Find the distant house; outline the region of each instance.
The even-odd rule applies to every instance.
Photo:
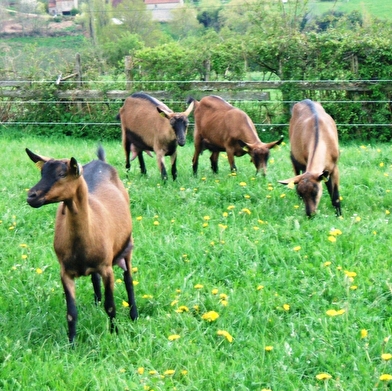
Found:
[[[78,7],[78,0],[49,0],[48,8],[49,10],[49,14],[54,15],[65,15],[70,14],[71,10],[73,9],[77,9]]]
[[[162,22],[166,22],[172,19],[171,11],[176,8],[181,7],[185,4],[183,0],[143,0],[147,7],[147,9],[151,11],[153,19]],[[115,6],[122,2],[122,0],[112,0],[112,5]]]

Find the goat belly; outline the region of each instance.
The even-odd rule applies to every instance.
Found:
[[[148,144],[143,138],[142,136],[135,132],[129,129],[127,129],[127,137],[131,144],[134,144],[135,147],[140,150],[144,150],[153,151],[153,146]]]

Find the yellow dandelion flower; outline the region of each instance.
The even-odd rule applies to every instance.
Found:
[[[233,340],[233,337],[226,331],[222,330],[218,330],[217,333],[220,336],[222,336],[225,337],[231,344]]]
[[[360,333],[361,339],[363,339],[367,337],[368,335],[368,330],[364,329],[361,329]]]
[[[284,193],[280,195],[280,198],[283,198],[287,195]]]
[[[143,217],[141,216],[137,216],[136,219],[137,221],[141,221]]]
[[[299,208],[299,205],[294,205],[294,208],[297,209]]]
[[[180,191],[185,191],[185,189],[186,188],[182,187],[181,186]]]
[[[379,379],[382,381],[388,381],[392,380],[392,375],[388,374],[382,374]]]
[[[297,252],[297,251],[301,250],[301,246],[297,246],[292,249]]]
[[[129,303],[128,302],[123,300],[122,302],[122,306],[125,307],[129,307]]]
[[[245,187],[247,185],[246,182],[240,182],[239,184],[240,186]]]
[[[357,273],[356,272],[352,272],[345,270],[344,272],[347,277],[349,277],[353,278],[357,276]]]
[[[290,309],[290,305],[289,304],[285,304],[284,303],[283,308],[285,311],[289,311]]]
[[[333,243],[336,242],[336,237],[334,236],[328,236],[328,240]]]
[[[259,227],[255,226],[252,228],[257,231],[257,230],[261,229]]]
[[[208,227],[208,223],[203,223],[202,227],[204,228]]]
[[[149,373],[149,375],[153,376],[157,375],[157,371],[155,370],[151,370],[147,373]]]
[[[43,272],[44,271],[40,268],[37,268],[36,271],[37,274],[42,274]]]
[[[379,166],[382,167],[384,167],[384,163],[382,162],[380,162]]]
[[[24,254],[20,257],[25,260],[26,259],[29,257],[25,254]]]
[[[213,242],[212,240],[210,243],[211,246],[214,246],[215,244],[214,240]]]
[[[337,311],[333,309],[326,311],[326,313],[327,315],[332,317],[344,314],[345,312],[345,310],[343,309]]]
[[[27,244],[23,243],[19,245],[20,247],[25,248],[27,247]]]
[[[189,308],[187,306],[183,305],[181,307],[180,305],[176,311],[177,313],[188,312],[189,312]]]
[[[244,196],[245,199],[250,199],[250,195],[247,194],[245,195]]]
[[[389,215],[390,213],[389,209],[388,211],[387,209],[385,212],[386,215]]]
[[[338,236],[342,234],[342,231],[338,229],[333,228],[333,229],[330,230],[329,234],[333,236]]]
[[[316,375],[316,379],[321,380],[327,380],[333,377],[330,374],[326,373],[321,373]]]
[[[203,285],[201,284],[197,284],[193,287],[196,289],[202,289],[203,287]]]
[[[154,224],[156,226],[158,226],[160,223],[158,221],[154,221],[153,225]]]
[[[251,213],[251,212],[248,208],[244,208],[243,207],[242,212],[247,214],[250,215]]]
[[[210,220],[210,216],[207,215],[203,217],[204,220],[209,221]]]
[[[188,373],[188,371],[186,370],[181,370],[181,374],[183,375],[187,375]]]
[[[265,346],[265,351],[267,351],[268,352],[273,350],[273,346]]]
[[[226,300],[220,300],[220,304],[224,306],[227,306],[228,305],[228,301]]]
[[[123,281],[120,279],[116,279],[116,283],[121,284]]]
[[[133,280],[133,286],[137,286],[139,283],[139,281]]]
[[[225,230],[227,227],[227,225],[219,224],[217,225],[223,230]]]
[[[196,312],[199,312],[200,308],[199,305],[194,305],[193,308]]]
[[[227,294],[223,293],[222,293],[219,295],[220,299],[225,300],[227,300],[228,296]]]
[[[139,375],[143,375],[145,371],[146,370],[142,367],[138,367],[137,372]]]
[[[168,369],[170,370],[166,370],[163,374],[167,376],[170,376],[174,374],[175,372],[175,370]]]
[[[147,299],[152,299],[153,297],[153,295],[149,294],[144,294],[142,297],[142,298]]]
[[[350,289],[353,290],[357,290],[358,288],[358,286],[357,285],[354,285],[350,286]]]
[[[175,335],[170,335],[168,338],[169,341],[173,341],[177,340],[181,338],[180,335],[174,334]]]
[[[234,205],[230,205],[227,207],[227,211],[228,209],[229,211],[234,209],[236,207]]]
[[[385,353],[381,355],[381,358],[386,361],[390,361],[388,360],[392,359],[392,354],[388,353]]]
[[[358,215],[355,219],[356,223],[357,222],[361,221],[361,219]]]
[[[258,285],[260,286],[257,286],[256,290],[261,290],[265,287],[262,285]]]
[[[213,288],[215,289],[212,289],[211,293],[214,295],[216,295],[218,293],[218,289],[217,288]]]
[[[119,371],[120,373],[124,373],[127,371],[123,368],[120,368]]]
[[[173,300],[170,305],[173,306],[177,304],[178,302],[178,300]]]
[[[213,311],[208,311],[210,312],[207,312],[202,315],[202,319],[207,321],[212,322],[219,318],[219,314],[217,312]]]
[[[295,187],[294,181],[290,181],[287,186],[289,189],[294,189]]]
[[[272,191],[274,189],[273,186],[269,185],[267,188],[267,190]]]
[[[331,262],[330,261],[326,261],[324,264],[325,267],[327,267],[331,265]]]
[[[138,267],[132,267],[132,273],[137,273],[138,271]]]
[[[224,217],[228,217],[228,213],[227,212],[223,212],[222,215]]]

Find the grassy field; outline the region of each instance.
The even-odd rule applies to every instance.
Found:
[[[230,175],[227,160],[221,155],[219,175],[212,175],[207,152],[202,156],[197,178],[191,175],[192,144],[179,150],[179,180],[162,183],[154,160],[146,157],[148,175],[142,178],[135,163],[127,178],[120,141],[104,143],[107,160],[117,168],[130,194],[134,226],[134,275],[140,317],[135,323],[129,320],[121,269],[116,270],[115,296],[119,334],[110,335],[104,307],[94,305],[90,278],[77,279],[77,296],[79,316],[75,349],[68,346],[64,298],[59,276],[59,268],[52,246],[56,204],[33,210],[26,202],[26,191],[38,181],[40,173],[24,152],[25,147],[43,155],[57,157],[75,157],[83,164],[95,157],[96,141],[86,140],[38,138],[18,131],[2,131],[0,219],[1,243],[0,262],[0,390],[198,390],[202,391],[255,390],[289,391],[294,390],[337,390],[354,391],[390,389],[392,348],[391,259],[392,148],[390,144],[364,145],[359,142],[341,146],[341,189],[343,218],[336,218],[325,189],[316,218],[310,220],[305,217],[304,207],[295,192],[276,182],[292,175],[288,143],[272,151],[267,176],[256,176],[248,157],[237,159],[238,175]],[[211,311],[220,317],[204,320],[203,315]]]

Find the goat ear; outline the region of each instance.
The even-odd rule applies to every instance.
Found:
[[[49,158],[38,155],[34,153],[30,150],[27,147],[25,150],[30,159],[35,163],[37,167],[41,170],[44,164],[49,160],[50,160]]]
[[[172,113],[166,110],[162,107],[161,106],[157,106],[157,110],[160,114],[163,117],[170,118],[170,114],[172,114]]]
[[[70,160],[70,170],[71,174],[77,177],[79,177],[82,173],[82,169],[81,167],[76,160],[76,159],[72,157]]]
[[[301,179],[302,179],[303,175],[304,174],[302,174],[291,178],[283,180],[279,180],[278,182],[285,185],[289,185],[290,188],[292,183],[293,185],[298,184]]]
[[[271,149],[275,147],[276,145],[280,145],[284,139],[283,134],[280,139],[272,142],[268,143],[265,144],[266,148]]]

